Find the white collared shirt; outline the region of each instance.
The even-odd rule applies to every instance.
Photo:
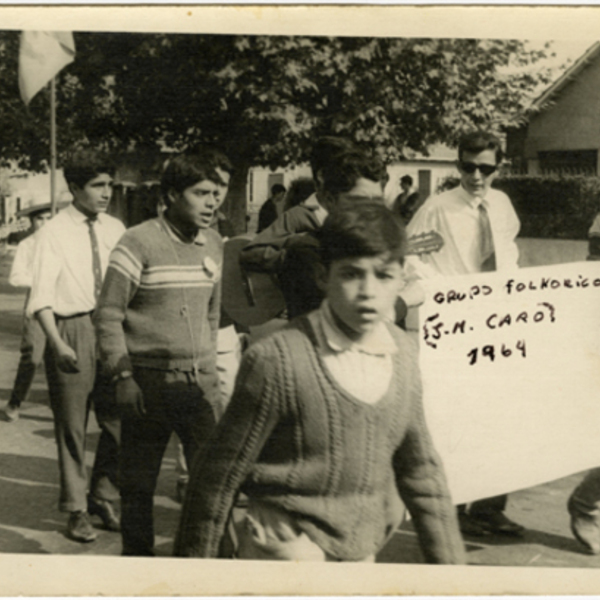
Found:
[[[416,264],[419,260],[429,266],[436,275],[448,276],[480,272],[482,263],[479,204],[483,201],[469,193],[461,186],[440,194],[430,197],[417,212],[407,227],[408,237],[432,231],[438,232],[444,240],[444,245],[439,251],[417,257],[410,257],[407,261],[420,271]],[[515,240],[521,225],[508,196],[499,190],[489,188],[483,203],[488,212],[493,238],[497,270],[515,269],[518,265],[518,250]]]
[[[87,217],[71,204],[57,215],[40,230],[34,256],[32,288],[27,312],[34,313],[45,308],[50,308],[55,313],[62,316],[70,316],[95,310],[93,263],[91,243]],[[125,231],[124,225],[117,219],[101,212],[94,224],[99,246],[101,267],[103,278],[107,268],[110,253]]]
[[[328,215],[328,211],[319,203],[316,193],[314,193],[306,199],[302,204],[304,206],[309,209],[313,211],[314,215],[322,227],[324,222]]]
[[[26,287],[30,288],[32,284],[33,263],[36,243],[38,238],[37,232],[30,235],[19,243],[16,250],[9,278],[9,285],[16,287]]]
[[[317,337],[318,351],[324,363],[338,384],[356,398],[366,403],[373,404],[383,397],[389,387],[393,373],[393,363],[392,356],[399,350],[385,323],[380,322],[366,343],[357,343],[348,338],[335,323],[329,304],[326,299],[318,309],[310,313],[308,317]]]

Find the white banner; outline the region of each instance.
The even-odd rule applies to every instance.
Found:
[[[454,502],[461,503],[533,486],[600,465],[600,262],[585,262],[523,269],[510,274],[489,273],[432,280],[427,300],[420,310],[420,355],[427,420],[437,449],[442,456]]]

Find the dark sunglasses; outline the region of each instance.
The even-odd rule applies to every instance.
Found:
[[[463,162],[459,162],[461,170],[468,174],[473,174],[478,169],[483,176],[489,176],[497,170],[497,165],[481,164],[477,164],[469,162]]]

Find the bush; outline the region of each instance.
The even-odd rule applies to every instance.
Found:
[[[503,191],[510,197],[521,222],[521,237],[551,238],[558,239],[587,239],[588,231],[596,215],[600,209],[600,178],[580,175],[552,175],[542,176],[521,175],[515,176],[498,177],[494,182],[494,187]]]
[[[497,177],[493,183],[493,187],[501,190],[509,196],[521,222],[520,237],[585,240],[588,236],[588,231],[596,215],[600,210],[600,178],[581,175],[509,175]],[[459,184],[459,179],[455,177],[448,177],[439,186],[437,192],[452,188]]]

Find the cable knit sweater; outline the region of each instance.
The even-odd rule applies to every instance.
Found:
[[[426,561],[441,563],[463,563],[464,551],[441,463],[433,447],[424,421],[416,346],[402,330],[389,327],[400,351],[394,355],[394,375],[387,393],[375,404],[364,403],[344,391],[331,375],[317,353],[315,336],[306,317],[300,317],[278,332],[252,346],[243,358],[233,398],[212,440],[194,463],[174,550],[177,556],[215,557],[238,490],[290,514],[301,529],[328,554],[340,560],[359,560],[380,550],[397,523],[397,489],[412,516]]]

